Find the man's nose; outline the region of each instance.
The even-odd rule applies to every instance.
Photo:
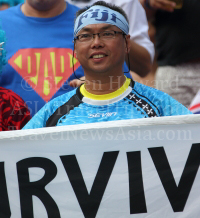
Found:
[[[93,40],[97,39],[100,40],[100,33],[95,33],[97,34],[93,34]]]
[[[93,34],[93,37],[92,46],[96,46],[94,47],[99,46],[97,47],[102,46],[103,43],[100,37],[99,33],[95,33],[97,34]]]

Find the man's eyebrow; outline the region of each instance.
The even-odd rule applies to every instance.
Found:
[[[82,30],[85,31],[89,32],[92,31],[93,28],[83,27]],[[106,26],[105,26],[99,29],[104,30],[105,30],[110,28],[114,26],[112,25],[108,25]]]
[[[91,29],[92,28],[83,27],[82,30],[84,31],[88,31],[88,33]]]

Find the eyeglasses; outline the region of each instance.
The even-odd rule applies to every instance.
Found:
[[[125,33],[117,31],[111,30],[109,31],[105,31],[98,33],[94,33],[96,34],[89,33],[81,34],[75,37],[74,40],[75,42],[75,40],[79,40],[81,42],[89,42],[93,40],[95,35],[98,35],[101,40],[105,40],[114,39],[116,36],[116,34],[122,34],[123,36],[127,35]]]

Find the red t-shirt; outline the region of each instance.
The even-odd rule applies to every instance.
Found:
[[[14,130],[18,130],[20,129],[31,119],[30,112],[27,106],[23,100],[16,94],[12,91],[11,90],[0,87],[0,131]]]

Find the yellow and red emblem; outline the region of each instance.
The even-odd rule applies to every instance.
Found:
[[[16,53],[12,57],[8,62],[21,76],[47,103],[52,97],[61,87],[73,72],[73,63],[75,71],[80,65],[77,59],[73,57],[73,53],[72,49],[64,48],[40,48],[38,49],[21,49]]]

